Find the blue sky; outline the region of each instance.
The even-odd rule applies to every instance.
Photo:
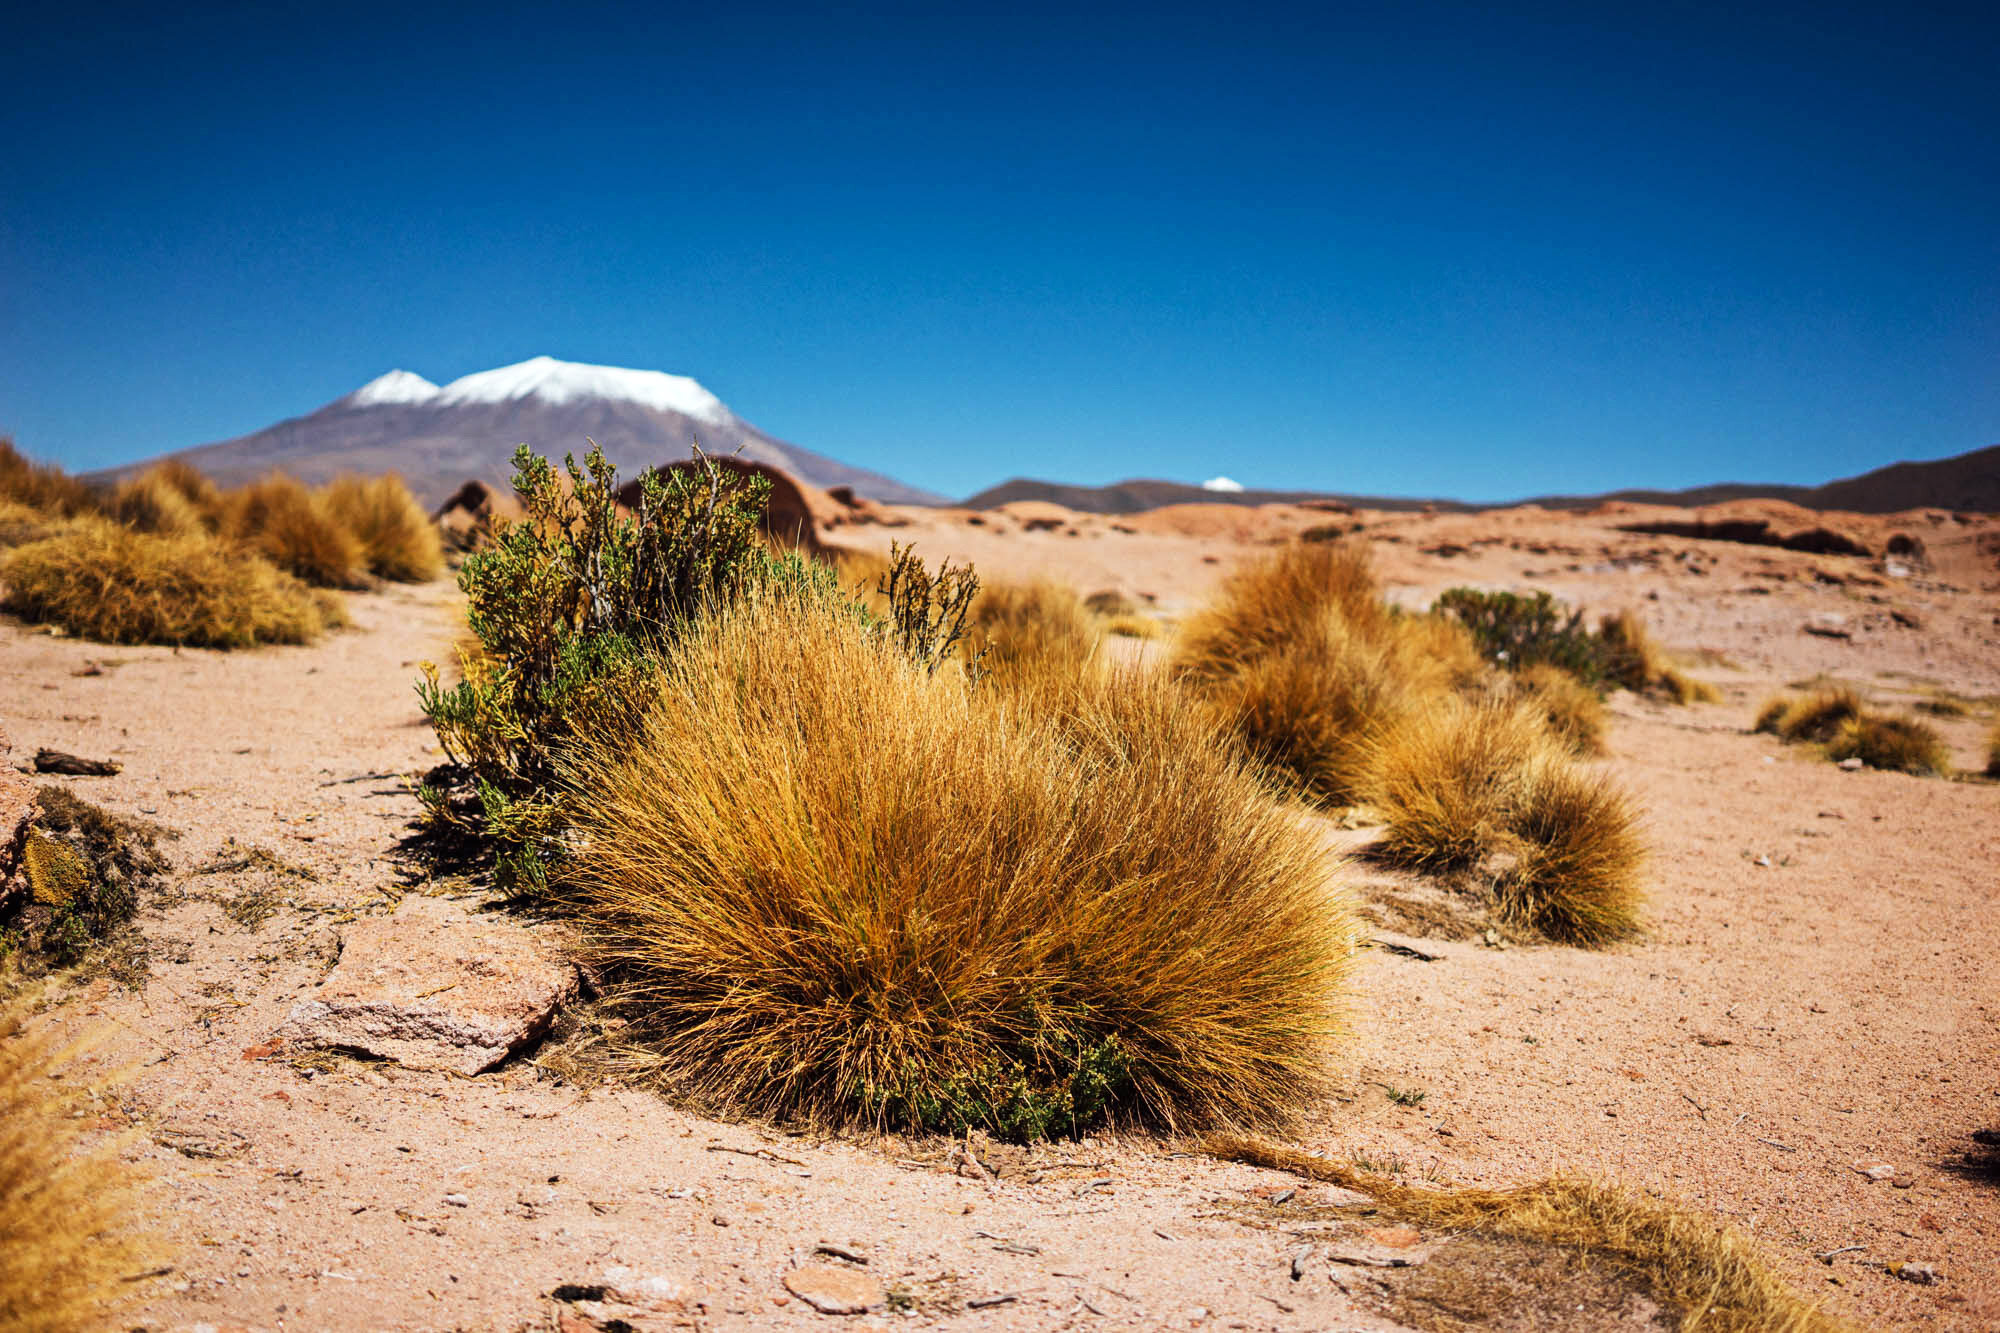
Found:
[[[395,365],[440,381],[538,354],[692,374],[767,432],[957,496],[1018,474],[1094,484],[1134,476],[1476,499],[1726,480],[1817,481],[2000,441],[2000,21],[1982,9],[1661,6],[1636,18],[1609,7],[1111,8],[628,9],[254,4],[193,9],[49,6],[13,20],[0,141],[0,432],[77,470],[226,438],[311,410]]]

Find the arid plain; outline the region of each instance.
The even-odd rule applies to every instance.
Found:
[[[403,848],[419,810],[408,780],[438,760],[412,687],[422,660],[446,660],[463,623],[460,594],[443,582],[346,595],[353,624],[314,645],[231,652],[105,646],[0,623],[0,713],[19,762],[44,747],[118,762],[116,776],[53,779],[108,809],[175,829],[167,889],[141,907],[144,981],[82,976],[60,984],[40,1022],[112,1028],[99,1060],[134,1072],[99,1124],[143,1168],[170,1271],[139,1280],[126,1327],[585,1329],[621,1318],[638,1327],[829,1326],[800,1271],[863,1291],[848,1327],[1582,1328],[1662,1326],[1662,1313],[1629,1286],[1548,1255],[1356,1223],[1334,1188],[1139,1136],[1040,1145],[815,1136],[703,1117],[658,1095],[594,1079],[565,1055],[594,1021],[579,999],[541,1042],[477,1076],[292,1049],[277,1039],[371,922],[433,912],[435,937],[489,946],[554,928],[487,913],[467,880],[424,873]],[[1303,1150],[1420,1182],[1502,1185],[1572,1169],[1673,1198],[1746,1232],[1797,1290],[1863,1327],[1983,1329],[2000,1326],[2000,1181],[1970,1136],[2000,1126],[2000,784],[1979,775],[2000,700],[2000,519],[1934,511],[1869,518],[1742,503],[1710,515],[1618,505],[1578,514],[1516,508],[1469,516],[1199,504],[1112,518],[1027,503],[984,512],[844,505],[813,495],[820,536],[841,546],[969,560],[987,578],[1057,577],[1084,593],[1121,593],[1164,637],[1107,639],[1104,652],[1147,662],[1238,561],[1307,532],[1367,542],[1389,598],[1419,608],[1451,586],[1547,590],[1580,610],[1631,611],[1721,699],[1682,707],[1615,693],[1603,767],[1637,798],[1649,853],[1644,936],[1597,952],[1511,939],[1367,859],[1370,823],[1311,816],[1369,924],[1331,1095],[1288,1138]],[[1885,708],[1927,708],[1961,774],[1947,779],[1842,767],[1751,729],[1765,699],[1804,681],[1844,681]],[[1748,515],[1788,531],[1826,527],[1870,554],[1829,554],[1629,529]]]

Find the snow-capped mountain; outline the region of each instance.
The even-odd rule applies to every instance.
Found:
[[[442,386],[408,370],[394,369],[307,415],[244,436],[176,453],[226,486],[241,483],[277,467],[315,483],[345,471],[399,472],[426,503],[437,503],[470,478],[506,486],[514,447],[523,442],[550,456],[583,452],[593,438],[624,474],[686,457],[691,441],[711,453],[732,454],[774,466],[818,487],[850,485],[857,494],[892,503],[939,503],[943,498],[775,439],[742,420],[695,379],[665,373],[567,362],[542,355],[520,363],[467,375]],[[148,464],[139,463],[113,470],[112,476],[130,475]]]

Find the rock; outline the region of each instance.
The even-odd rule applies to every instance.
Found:
[[[1898,1174],[1896,1166],[1885,1162],[1873,1161],[1855,1163],[1852,1169],[1874,1181],[1891,1179]]]
[[[1860,757],[1851,756],[1838,762],[1838,767],[1846,771],[1857,771],[1865,767],[1864,762]]]
[[[459,1208],[468,1208],[470,1202],[469,1197],[462,1193],[449,1193],[443,1196],[443,1201],[446,1205]]]
[[[1852,638],[1852,630],[1848,625],[1845,617],[1834,613],[1816,613],[1802,628],[1805,633],[1822,637],[1846,640]]]
[[[544,937],[507,921],[480,917],[442,899],[410,896],[389,916],[360,920],[343,932],[341,959],[308,997],[295,1005],[279,1034],[291,1045],[352,1050],[392,1060],[409,1067],[474,1075],[492,1068],[546,1030],[558,1006],[578,993],[578,973]]]
[[[31,825],[40,812],[36,786],[32,781],[8,768],[0,767],[0,911],[4,911],[16,896],[27,889],[27,878],[24,865],[26,846]],[[10,746],[4,732],[0,732],[0,766],[4,764]]]
[[[691,1293],[687,1283],[667,1275],[647,1274],[622,1265],[608,1268],[604,1273],[605,1299],[625,1305],[662,1313],[683,1310],[690,1303]]]
[[[806,1265],[793,1270],[783,1278],[786,1289],[822,1314],[861,1314],[887,1303],[887,1292],[879,1282],[858,1270],[827,1265]]]
[[[1942,1281],[1942,1275],[1931,1264],[1899,1262],[1891,1262],[1886,1265],[1886,1270],[1892,1275],[1904,1281],[1922,1285],[1931,1285]]]

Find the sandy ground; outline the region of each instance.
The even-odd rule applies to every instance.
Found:
[[[1297,1180],[1132,1139],[988,1153],[999,1178],[981,1180],[932,1143],[822,1142],[701,1118],[634,1090],[580,1091],[521,1060],[470,1080],[340,1059],[320,1068],[251,1057],[324,970],[341,924],[408,891],[394,850],[417,807],[393,777],[435,762],[410,682],[451,636],[455,595],[441,585],[352,597],[355,626],[316,647],[233,654],[94,646],[0,623],[0,716],[22,754],[44,745],[124,763],[116,778],[63,780],[88,799],[178,828],[171,891],[141,914],[152,976],[137,993],[100,980],[70,987],[49,1021],[114,1024],[107,1060],[136,1065],[136,1081],[106,1124],[131,1123],[175,1270],[146,1283],[130,1327],[501,1329],[553,1326],[548,1292],[619,1264],[684,1282],[701,1327],[822,1324],[783,1284],[823,1241],[861,1252],[897,1304],[857,1326],[1387,1328],[1348,1271],[1317,1261],[1290,1276],[1320,1190],[1268,1204]],[[1431,1178],[1499,1184],[1573,1166],[1678,1197],[1752,1231],[1795,1284],[1868,1327],[2000,1328],[2000,1183],[1957,1168],[1971,1131],[2000,1123],[2000,785],[1839,770],[1748,732],[1756,704],[1783,683],[1827,674],[1905,702],[1944,689],[1974,701],[1971,717],[1939,720],[1961,765],[1974,769],[2000,693],[2000,570],[1979,542],[2000,525],[1917,515],[1935,569],[1891,575],[1873,561],[1616,532],[1625,517],[1360,515],[1394,596],[1417,605],[1450,585],[1543,586],[1592,609],[1633,606],[1727,698],[1683,710],[1618,697],[1607,765],[1645,807],[1653,848],[1650,938],[1609,952],[1433,941],[1431,962],[1374,948],[1363,957],[1339,1094],[1308,1116],[1302,1146]],[[1340,517],[1311,511],[1162,513],[1134,518],[939,514],[833,534],[851,545],[915,539],[925,552],[970,557],[987,576],[1049,574],[1184,613],[1246,549]],[[199,874],[231,837],[297,867]],[[1891,1260],[1932,1263],[1945,1281],[1913,1286],[1883,1271]],[[1644,1326],[1645,1310],[1573,1318],[1569,1327]],[[1873,1182],[1854,1167],[1879,1160],[1899,1178]]]

